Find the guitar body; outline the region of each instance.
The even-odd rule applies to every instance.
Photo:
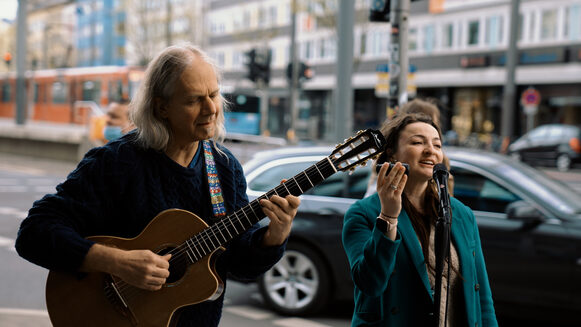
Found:
[[[173,276],[170,268],[170,278],[160,291],[147,291],[125,284],[114,277],[103,273],[90,273],[80,277],[74,274],[52,271],[49,274],[46,287],[46,302],[52,324],[57,327],[66,326],[93,326],[97,327],[134,326],[169,326],[173,313],[181,307],[202,302],[209,299],[214,299],[221,295],[223,284],[213,266],[218,250],[191,265],[178,276]],[[101,244],[126,250],[145,249],[158,253],[174,248],[208,226],[204,221],[188,211],[177,209],[170,209],[162,212],[152,220],[139,236],[131,239],[103,236],[88,237],[89,239]],[[105,287],[114,280],[120,284],[119,289]],[[116,296],[118,291],[122,297]]]

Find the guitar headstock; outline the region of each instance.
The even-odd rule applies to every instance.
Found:
[[[381,154],[385,145],[385,140],[383,135],[378,130],[368,129],[363,131],[359,131],[356,135],[347,139],[344,143],[338,144],[330,156],[331,159],[337,170],[345,171],[348,170],[353,170],[359,165],[364,166],[368,159],[375,158]]]

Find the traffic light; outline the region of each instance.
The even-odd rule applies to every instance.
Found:
[[[9,67],[11,62],[12,56],[10,52],[6,52],[4,55],[4,58],[3,58],[7,67]]]
[[[391,0],[371,0],[370,8],[369,13],[369,20],[372,22],[389,22],[390,18],[390,12]]]
[[[298,75],[299,83],[305,80],[308,80],[314,77],[314,72],[312,68],[307,64],[303,62],[299,62],[299,68]],[[292,63],[288,63],[286,71],[286,75],[289,80],[289,82],[292,78]]]
[[[270,49],[264,48],[254,48],[246,53],[247,59],[246,65],[248,69],[247,77],[254,82],[261,80],[267,85],[268,85],[270,78],[271,51]]]

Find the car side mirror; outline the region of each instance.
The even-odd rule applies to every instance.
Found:
[[[506,210],[507,218],[511,220],[517,220],[523,222],[523,229],[528,229],[533,228],[537,226],[544,221],[544,215],[536,208],[525,201],[520,200],[511,203],[507,206]]]

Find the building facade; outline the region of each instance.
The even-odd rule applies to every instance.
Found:
[[[409,61],[413,71],[408,82],[417,97],[435,99],[442,110],[444,130],[454,129],[462,140],[476,136],[483,142],[491,142],[500,132],[503,90],[506,78],[505,66],[510,26],[510,0],[432,0],[412,2],[409,23]],[[533,117],[535,125],[553,122],[581,124],[581,1],[577,0],[521,0],[518,39],[518,64],[516,71],[517,96],[514,128],[516,136],[526,131],[524,109],[518,98],[523,91],[531,87],[539,91],[542,99]],[[253,48],[266,47],[272,52],[271,77],[268,88],[269,98],[268,133],[281,136],[289,128],[288,85],[285,70],[290,59],[292,10],[290,1],[255,1],[215,0],[209,2],[207,9],[208,22],[207,49],[225,70],[224,86],[229,90],[245,92],[257,87],[246,78],[245,53]],[[304,137],[332,140],[334,133],[333,118],[337,47],[336,17],[339,2],[335,0],[297,1],[296,18],[296,42],[300,59],[314,68],[315,77],[303,83],[299,103],[299,123]],[[377,126],[387,117],[385,92],[380,92],[380,73],[388,62],[390,24],[368,21],[369,2],[356,0],[354,4],[355,15],[352,83],[354,90],[353,125],[355,130]]]
[[[77,50],[77,66],[83,67],[88,66],[117,65],[126,65],[126,10],[125,1],[121,0],[76,0],[75,4],[76,8]]]

